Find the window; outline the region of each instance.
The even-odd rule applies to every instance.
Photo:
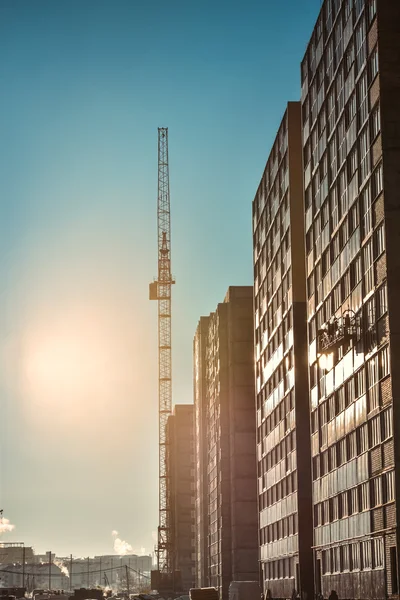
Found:
[[[370,24],[371,24],[376,14],[376,0],[368,0],[368,20]]]
[[[337,465],[337,457],[336,448],[337,447],[333,446],[329,448],[329,462],[330,470],[332,470],[336,469]]]
[[[338,520],[340,516],[339,511],[339,498],[340,497],[336,496],[331,500],[331,513],[332,521]]]
[[[340,518],[344,518],[348,516],[349,514],[348,492],[343,492],[345,493],[340,494]]]
[[[324,550],[322,554],[323,573],[330,573],[331,571],[331,555],[330,550]]]
[[[350,228],[350,234],[352,234],[354,230],[358,227],[359,223],[359,208],[357,203],[355,203],[352,207],[350,211],[350,224],[349,222]]]
[[[379,379],[381,379],[385,377],[390,374],[390,367],[389,348],[387,345],[386,347],[382,349],[379,353]]]
[[[353,262],[351,266],[352,280],[352,287],[354,287],[361,281],[363,272],[362,270],[361,257],[357,257]]]
[[[372,547],[370,539],[369,541],[361,542],[362,550],[362,563],[363,569],[371,569],[372,567]]]
[[[365,22],[363,18],[356,28],[355,32],[356,48],[356,70],[357,74],[360,72],[366,58],[366,39]],[[363,0],[356,0],[356,3],[363,4]]]
[[[355,20],[357,21],[363,9],[364,5],[364,0],[355,0],[354,4],[355,14]]]
[[[344,79],[343,66],[339,68],[336,78],[336,88],[337,108],[337,113],[339,116],[344,107]]]
[[[384,226],[382,223],[382,225],[378,227],[375,233],[375,248],[376,258],[378,258],[385,250],[385,237]]]
[[[332,550],[332,572],[335,573],[339,573],[340,571],[340,547],[334,547]]]
[[[338,413],[342,412],[345,409],[346,405],[346,397],[345,386],[342,386],[337,392],[337,393]]]
[[[383,539],[379,538],[376,538],[372,540],[373,546],[373,550],[374,568],[383,568],[384,566],[384,546]]]
[[[355,60],[355,54],[354,41],[351,41],[348,46],[345,57],[346,77],[348,75]]]
[[[370,78],[371,84],[377,75],[379,69],[378,60],[378,51],[377,46],[373,51],[371,55],[369,60]]]
[[[375,355],[374,357],[369,360],[367,364],[367,368],[368,386],[370,388],[374,386],[379,380],[378,363],[378,362]]]
[[[341,305],[342,301],[342,292],[340,283],[334,288],[333,293],[334,311],[337,311]]]
[[[323,502],[323,520],[324,524],[325,524],[329,523],[330,519],[330,509],[329,502],[328,500]]]
[[[347,164],[348,172],[348,180],[350,183],[350,181],[356,172],[357,170],[358,163],[357,146],[355,146],[352,150],[349,155]]]
[[[347,22],[350,17],[352,13],[352,0],[345,0],[344,3],[344,21]]]
[[[358,492],[357,487],[353,488],[349,491],[349,514],[355,514],[357,513],[359,509]]]
[[[359,110],[358,114],[359,118],[358,126],[360,130],[368,117],[369,109],[368,83],[366,70],[364,71],[360,78],[357,86],[359,101]]]
[[[373,296],[369,299],[364,306],[365,322],[365,327],[367,332],[375,328],[376,321],[375,310],[375,297]]]
[[[387,287],[385,283],[384,285],[379,288],[377,292],[377,318],[379,318],[384,315],[387,311]]]
[[[372,493],[372,497],[373,507],[379,506],[383,504],[382,487],[381,477],[376,477],[371,481]]]
[[[374,272],[373,267],[374,257],[372,240],[370,239],[363,249],[364,270],[365,272],[364,281],[365,285],[364,294],[368,294],[374,287]]]
[[[348,439],[348,460],[350,460],[356,456],[357,456],[357,443],[356,432],[354,431],[349,434]]]
[[[360,510],[361,512],[369,509],[370,507],[370,501],[369,484],[367,483],[363,483],[359,488],[359,504]]]
[[[382,439],[385,440],[393,436],[393,417],[392,408],[390,408],[382,413]]]
[[[370,436],[371,448],[381,443],[381,427],[379,415],[378,415],[369,421],[370,429]]]
[[[368,437],[369,439],[368,432],[368,424],[366,423],[360,427],[358,431],[359,447],[359,452],[360,454],[365,452],[368,450],[369,444]]]
[[[380,115],[380,106],[378,105],[373,111],[371,115],[371,139],[373,142],[380,132],[381,128]]]
[[[394,471],[390,471],[392,472],[389,472],[384,475],[385,483],[385,502],[390,502],[395,500],[395,490]]]
[[[338,158],[338,163],[339,167],[342,165],[346,158],[347,147],[346,144],[346,129],[344,117],[342,117],[339,122],[337,128],[337,136]]]
[[[359,397],[365,394],[366,389],[365,382],[365,371],[364,367],[358,371],[356,375],[357,381],[357,393],[358,397]]]
[[[347,462],[347,452],[346,439],[344,438],[337,443],[338,459],[338,465],[341,465]]]
[[[356,115],[357,109],[356,93],[353,93],[350,98],[346,106],[346,127],[347,129]]]
[[[350,549],[351,547],[351,564],[352,570],[360,570],[361,566],[361,561],[360,544],[358,543],[354,543],[356,544],[351,544]]]
[[[359,138],[360,160],[360,183],[364,182],[366,178],[370,173],[369,146],[369,131],[366,126],[360,134]]]
[[[380,164],[374,172],[373,174],[374,196],[375,198],[382,192],[383,188],[383,181],[382,164]]]
[[[370,186],[368,184],[361,194],[361,214],[364,215],[363,220],[363,237],[365,237],[372,231],[373,225],[373,219],[371,207],[372,203]]]

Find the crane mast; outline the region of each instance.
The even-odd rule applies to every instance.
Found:
[[[170,511],[168,504],[168,476],[166,460],[167,454],[167,422],[172,410],[172,377],[171,342],[171,286],[175,283],[171,274],[171,238],[170,215],[170,199],[168,149],[168,128],[158,128],[158,192],[157,215],[158,239],[158,279],[150,284],[150,300],[158,300],[158,386],[159,408],[159,519],[157,557],[160,576],[170,575],[173,570],[172,560]]]

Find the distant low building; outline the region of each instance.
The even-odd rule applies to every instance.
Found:
[[[9,564],[17,562],[24,562],[33,561],[34,553],[32,547],[25,546],[23,542],[10,542],[8,543],[0,543],[0,565]]]
[[[51,567],[48,563],[35,563],[25,564],[17,562],[17,563],[1,564],[1,587],[26,587],[29,591],[37,588],[50,589],[48,588],[60,590],[69,588],[69,578],[63,573],[61,568],[53,563],[51,563]]]
[[[81,558],[73,559],[72,564],[70,559],[64,558],[57,559],[63,563],[70,573],[72,590],[82,587],[91,587],[99,585],[109,585],[117,588],[121,586],[122,582],[126,580],[126,570],[128,569],[130,583],[132,587],[144,585],[149,580],[152,563],[152,559],[151,555],[143,555],[129,554],[124,556],[114,555],[103,555],[90,558]]]

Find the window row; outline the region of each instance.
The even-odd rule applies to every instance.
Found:
[[[306,55],[303,60],[301,72],[302,76],[302,82],[304,82],[307,76],[311,79],[319,66],[322,55],[320,49],[324,41],[331,40],[337,54],[339,48],[344,45],[342,40],[343,30],[348,30],[352,31],[353,27],[360,18],[364,5],[363,0],[330,0],[326,0],[315,27]]]
[[[294,408],[294,403],[295,397],[293,389],[291,392],[287,394],[275,408],[266,418],[262,423],[258,429],[258,442],[265,438],[268,434],[274,430],[277,425],[287,417]],[[262,396],[261,394],[258,396]]]
[[[358,456],[380,444],[393,436],[393,416],[391,408],[377,415],[345,436],[326,450],[313,457],[313,479],[315,480],[325,475]]]
[[[354,259],[347,270],[318,309],[315,316],[310,319],[308,326],[309,344],[317,337],[318,330],[322,328],[341,307],[350,294],[360,290],[359,301],[360,311],[356,307],[357,313],[355,317],[358,330],[357,341],[361,340],[372,327],[376,329],[380,320],[388,312],[387,290],[386,283],[379,287],[374,294],[369,296],[368,300],[361,306],[362,300],[375,286],[375,279],[374,274],[371,270],[375,262],[372,244],[365,244],[363,251],[364,257],[360,255]]]
[[[383,180],[382,163],[374,171],[371,178],[359,194],[357,185],[355,195],[349,196],[350,187],[339,179],[339,183],[333,186],[321,207],[316,208],[317,213],[312,217],[311,210],[306,213],[306,256],[313,252],[313,261],[317,261],[321,255],[327,262],[326,270],[338,258],[356,231],[359,230],[358,239],[358,250],[362,242],[372,231],[377,224],[374,217],[374,208],[373,204],[383,190]]]
[[[291,254],[289,251],[285,256],[285,260],[281,263],[278,271],[270,283],[265,276],[265,271],[261,269],[258,276],[259,288],[255,301],[255,308],[259,311],[260,317],[260,335],[266,331],[271,332],[272,322],[277,311],[282,306],[283,312],[287,312],[289,305],[289,298],[292,284],[291,271]]]
[[[314,411],[312,419],[312,425],[313,431],[324,425],[343,411],[358,398],[364,395],[365,393],[390,374],[390,357],[389,346],[386,346],[368,360],[366,364],[366,371],[363,366],[356,374],[348,379],[345,384],[338,388],[333,394],[320,404],[318,411]],[[323,397],[324,387],[324,380],[325,372],[316,361],[310,368],[310,385],[312,390],[315,385],[320,385],[320,389],[319,398]]]
[[[289,458],[287,459],[290,460],[289,454],[296,448],[296,434],[294,430],[288,434],[275,446],[272,449],[268,454],[259,461],[258,466],[259,472],[259,476],[261,476],[268,473],[268,471],[285,458]]]
[[[339,546],[326,550],[322,551],[322,572],[323,574],[384,568],[384,543],[382,538],[375,538],[375,539]]]
[[[264,368],[272,361],[272,364],[270,368],[274,369],[278,368],[279,364],[282,360],[284,355],[289,351],[289,358],[287,359],[292,366],[293,362],[293,333],[292,314],[290,310],[283,319],[281,325],[279,325],[275,332],[268,340],[268,344],[265,345],[265,349],[260,359]],[[256,329],[255,339],[257,345],[261,341],[261,323],[260,327]]]
[[[378,507],[395,500],[394,471],[390,471],[369,481],[315,505],[314,508],[314,526],[317,527],[331,523],[340,519],[346,518],[358,513]]]
[[[368,65],[369,70],[365,69],[355,85],[353,77],[350,87],[343,87],[343,77],[338,77],[337,84],[341,86],[340,90],[333,89],[328,93],[326,101],[319,110],[317,119],[309,135],[304,144],[303,157],[306,179],[306,188],[312,174],[314,193],[327,174],[327,181],[332,184],[353,148],[359,155],[359,161],[354,161],[364,169],[364,158],[368,156],[369,149],[380,130],[379,107],[371,108],[368,90],[370,84],[377,75],[378,61],[377,49],[371,55]],[[349,180],[355,171],[348,162]],[[306,209],[311,205],[308,196],[306,202]],[[346,80],[345,86],[349,86],[349,80]],[[362,182],[365,178],[365,173],[361,177]],[[303,105],[303,114],[307,105]]]
[[[299,514],[295,513],[265,527],[260,530],[260,541],[262,545],[279,540],[298,533],[298,515]]]
[[[267,406],[267,402],[274,389],[272,386],[272,392],[270,392],[270,388],[267,389],[267,385],[265,385],[260,391],[257,395],[257,410],[261,409],[264,418],[265,414],[271,415],[272,411],[276,411],[273,418],[275,424],[279,422],[280,418],[279,417],[278,410],[284,410],[279,408],[279,404],[281,400],[285,399],[287,403],[294,406],[294,396],[288,397],[294,393],[289,391],[277,402],[274,403],[273,406]],[[268,427],[272,427],[272,419],[271,423]]]
[[[263,564],[264,577],[265,581],[281,579],[286,578],[294,578],[294,565],[293,558],[285,558],[283,559],[277,560],[264,563]]]
[[[253,207],[253,229],[256,236],[260,237],[264,232],[268,232],[271,227],[275,227],[275,232],[279,228],[284,226],[285,220],[285,214],[288,208],[288,197],[287,192],[289,180],[288,159],[286,153],[284,161],[283,167],[276,171],[276,177],[272,188],[268,192],[266,188],[265,177],[263,178],[259,187],[257,193]],[[269,160],[265,168],[268,170]]]
[[[297,490],[297,472],[295,471],[290,473],[280,481],[263,492],[259,496],[260,511],[278,502],[284,498],[288,496]]]
[[[347,33],[348,38],[346,50],[344,50],[340,40],[334,52],[332,38],[327,44],[325,53],[318,68],[316,78],[310,83],[307,94],[303,95],[303,123],[311,128],[321,115],[325,119],[328,115],[332,121],[332,113],[341,114],[351,94],[356,87],[355,82],[361,75],[366,64],[367,56],[367,41],[365,21],[361,20],[355,29],[355,36],[351,35],[351,31]],[[369,68],[364,71],[368,78],[365,84],[372,82],[372,70]]]

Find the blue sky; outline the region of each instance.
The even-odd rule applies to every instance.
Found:
[[[41,551],[80,555],[112,553],[114,528],[136,549],[151,551],[158,517],[157,480],[157,339],[156,304],[148,302],[148,285],[157,271],[156,222],[157,164],[157,126],[169,127],[172,227],[172,268],[177,281],[173,298],[173,358],[174,402],[192,402],[192,338],[200,315],[209,313],[222,300],[229,285],[252,284],[251,203],[287,101],[300,98],[299,66],[320,7],[320,0],[275,2],[271,0],[164,1],[154,0],[4,0],[0,5],[0,82],[1,86],[0,203],[0,299],[1,408],[0,503],[16,529],[2,539],[23,541]]]

